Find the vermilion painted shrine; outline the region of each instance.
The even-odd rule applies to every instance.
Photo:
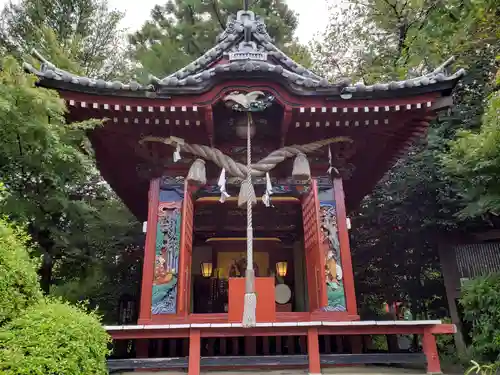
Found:
[[[345,81],[331,83],[291,60],[273,44],[263,21],[251,11],[241,11],[230,20],[213,48],[184,68],[164,78],[152,78],[150,84],[110,82],[77,76],[53,66],[42,58],[40,70],[26,64],[26,69],[38,76],[40,86],[57,89],[68,105],[70,121],[101,118],[105,124],[89,133],[101,174],[141,222],[147,221],[140,311],[137,325],[106,327],[118,349],[133,339],[135,349],[124,354],[142,359],[112,359],[109,364],[111,370],[142,368],[187,368],[190,375],[200,374],[200,366],[221,367],[308,366],[310,374],[319,374],[322,366],[368,363],[394,363],[426,360],[429,374],[441,372],[434,334],[452,334],[456,327],[436,321],[359,321],[351,259],[346,213],[358,204],[416,137],[422,136],[437,112],[452,106],[451,92],[464,72],[448,73],[449,61],[427,75],[401,81],[366,86]],[[255,327],[242,327],[245,287],[247,211],[237,205],[239,189],[254,189],[257,202],[252,211],[254,284],[257,300]],[[422,334],[423,354],[370,353],[369,334]],[[247,167],[247,132],[250,136],[252,165]],[[245,185],[246,172],[252,174],[252,183]]]

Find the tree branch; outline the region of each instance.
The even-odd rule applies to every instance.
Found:
[[[212,0],[212,7],[215,15],[217,19],[222,31],[226,30],[225,29],[225,26],[220,16],[219,10],[217,4],[217,0]]]

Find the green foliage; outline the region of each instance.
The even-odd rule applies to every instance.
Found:
[[[35,303],[42,297],[36,272],[36,265],[29,257],[26,247],[26,243],[29,239],[27,235],[21,230],[10,225],[4,220],[0,218],[0,326],[18,316],[30,305]]]
[[[461,217],[474,217],[486,214],[500,215],[500,189],[498,183],[500,179],[500,151],[498,146],[500,142],[500,91],[494,91],[488,99],[482,119],[482,125],[479,131],[465,130],[458,132],[456,139],[450,142],[450,151],[443,156],[443,163],[447,171],[453,175],[461,188],[462,195],[467,205],[461,212]]]
[[[358,300],[371,293],[386,301],[409,301],[418,318],[447,315],[438,249],[458,230],[465,232],[471,228],[485,226],[478,220],[465,222],[455,214],[463,207],[463,190],[448,170],[441,168],[442,155],[447,152],[449,140],[453,139],[458,129],[477,129],[480,125],[489,89],[488,83],[496,69],[492,63],[500,48],[498,2],[493,0],[466,1],[454,0],[445,3],[433,1],[412,1],[361,0],[357,1],[344,1],[332,7],[329,26],[313,46],[313,55],[316,69],[333,80],[346,76],[372,85],[376,81],[398,80],[428,73],[452,55],[457,55],[457,65],[467,68],[468,74],[455,90],[454,99],[456,105],[450,113],[441,114],[431,125],[426,140],[410,148],[407,156],[399,160],[353,215],[352,245],[357,284]]]
[[[95,210],[88,202],[106,190],[105,186],[96,183],[101,178],[95,168],[92,154],[89,148],[86,132],[97,125],[99,121],[90,121],[68,124],[65,119],[66,111],[64,101],[53,91],[35,87],[36,78],[26,74],[13,58],[7,58],[2,61],[3,68],[0,72],[0,160],[0,179],[6,186],[8,195],[0,204],[0,213],[8,215],[10,219],[27,225],[29,233],[44,257],[42,268],[52,264],[54,260],[71,251],[69,247],[73,231],[86,224],[84,220]]]
[[[466,372],[465,375],[495,375],[497,374],[499,369],[500,369],[500,363],[490,364],[484,364],[482,365],[475,361],[471,361],[472,365],[470,367]]]
[[[56,264],[57,277],[61,280],[51,290],[51,294],[60,296],[69,301],[73,302],[88,300],[92,307],[97,307],[105,322],[110,324],[117,323],[120,298],[125,295],[132,296],[139,296],[139,284],[142,267],[142,263],[144,239],[141,226],[125,207],[117,199],[109,199],[105,201],[92,202],[98,211],[87,220],[87,224],[80,233],[74,233],[71,240],[82,250],[71,259],[66,258]]]
[[[128,69],[123,46],[123,34],[118,25],[125,15],[115,10],[109,10],[107,0],[23,0],[19,2],[12,2],[6,5],[0,16],[0,50],[16,56],[23,57],[30,52],[32,48],[36,48],[55,63],[59,60],[76,61],[84,74],[109,79],[121,74]],[[66,64],[57,65],[64,69]],[[78,72],[71,70],[74,74]]]
[[[156,5],[151,12],[151,20],[147,21],[139,31],[128,37],[134,58],[140,62],[145,72],[161,77],[171,73],[183,67],[214,46],[217,37],[225,28],[228,15],[234,15],[242,8],[242,2],[238,0],[193,0],[189,1],[177,0],[170,0],[164,6]],[[264,0],[252,3],[250,9],[265,19],[268,32],[282,49],[306,65],[311,63],[308,51],[294,40],[293,33],[298,23],[295,13],[289,9],[284,1]]]
[[[453,335],[445,334],[447,335],[436,335],[436,342],[440,356],[447,362],[458,363],[459,359],[457,355],[457,350],[454,341]],[[441,319],[442,322],[446,324],[451,324],[452,322],[450,318],[446,317]]]
[[[93,313],[84,311],[82,307],[76,307],[56,300],[41,302],[27,309],[25,313],[10,322],[0,330],[0,373],[7,375],[44,375],[48,374],[59,375],[86,375],[90,374],[101,375],[108,374],[105,361],[108,350],[109,337],[101,325],[97,316]]]
[[[466,284],[460,302],[463,307],[465,319],[473,324],[471,335],[474,351],[479,358],[490,363],[500,359],[500,273],[498,273],[475,279]]]

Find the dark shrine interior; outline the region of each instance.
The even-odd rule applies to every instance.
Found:
[[[228,301],[228,277],[243,277],[246,266],[246,240],[247,218],[246,209],[239,208],[234,200],[218,203],[218,197],[204,198],[195,204],[194,223],[194,241],[192,271],[192,294],[195,298],[192,302],[192,313],[198,314],[215,313],[227,313]],[[259,202],[253,208],[254,258],[254,267],[257,277],[274,277],[276,283],[286,284],[292,292],[290,300],[282,304],[277,304],[277,311],[296,311],[301,309],[296,305],[294,295],[296,282],[305,283],[294,278],[297,273],[294,262],[302,262],[294,256],[294,245],[303,235],[302,213],[300,201],[293,197],[279,197],[271,208]],[[281,277],[277,274],[276,263],[286,262],[287,273]],[[211,272],[202,270],[207,263],[211,264]]]

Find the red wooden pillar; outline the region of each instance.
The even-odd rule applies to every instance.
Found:
[[[140,304],[138,322],[140,324],[144,324],[151,320],[152,289],[154,274],[155,252],[157,229],[160,183],[160,179],[153,179],[150,183],[150,187],[148,195],[148,213],[146,237],[144,252],[143,267]]]
[[[357,315],[357,308],[355,290],[353,270],[347,225],[347,220],[345,202],[345,198],[342,180],[341,178],[335,178],[333,182],[334,184],[334,197],[336,208],[340,247],[341,251],[341,257],[343,274],[344,288],[346,296],[346,307],[349,315]]]
[[[319,342],[318,329],[315,327],[309,327],[307,335],[308,347],[309,369],[309,375],[317,375],[321,374],[320,356],[319,347]]]
[[[423,350],[427,360],[427,374],[442,374],[440,364],[440,362],[435,336],[427,330],[425,330],[422,341],[423,346]]]
[[[310,191],[302,197],[302,206],[304,233],[304,244],[306,263],[306,272],[309,301],[309,311],[314,311],[320,309],[328,304],[325,279],[325,259],[321,241],[322,237],[320,225],[320,204],[318,194],[317,182],[313,179],[311,184]]]
[[[201,360],[200,351],[200,345],[201,339],[200,330],[192,329],[190,331],[189,342],[188,371],[188,375],[200,375],[200,358]]]

